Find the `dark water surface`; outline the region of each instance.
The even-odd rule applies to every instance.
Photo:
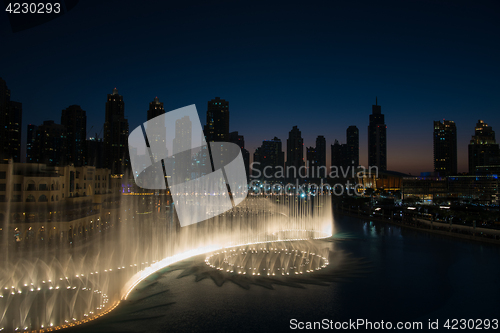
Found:
[[[359,277],[346,277],[345,281],[333,282],[328,286],[304,285],[304,289],[273,285],[274,291],[253,284],[248,291],[228,281],[219,288],[210,278],[195,282],[194,275],[178,278],[180,271],[169,272],[150,278],[153,283],[132,295],[132,301],[126,301],[107,317],[73,330],[89,332],[251,332],[284,331],[290,329],[290,320],[307,321],[319,321],[326,319],[337,321],[364,319],[374,322],[389,321],[394,325],[401,321],[422,322],[426,332],[429,319],[433,321],[439,319],[440,331],[449,331],[442,326],[447,319],[500,319],[500,247],[488,244],[475,243],[401,228],[382,223],[366,221],[351,217],[337,216],[334,224],[339,240],[333,242],[334,251],[342,251],[358,258],[365,258],[370,264],[368,270]]]

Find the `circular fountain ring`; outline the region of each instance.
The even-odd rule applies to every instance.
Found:
[[[62,278],[54,281],[50,280],[16,286],[6,287],[0,290],[0,306],[3,310],[3,317],[10,318],[17,318],[20,314],[23,320],[17,327],[7,327],[8,330],[15,331],[26,331],[31,327],[31,331],[37,331],[42,332],[45,330],[56,330],[81,324],[97,318],[111,311],[117,304],[110,307],[108,303],[109,299],[108,295],[98,289],[86,286],[80,281],[76,283],[72,283],[67,279]],[[48,302],[52,305],[46,306],[47,301],[55,298],[73,300],[72,307],[70,302]],[[32,307],[37,304],[40,305],[45,304],[45,306]],[[6,328],[1,326],[0,331],[2,331]],[[32,319],[30,315],[34,315]]]
[[[212,268],[228,273],[248,275],[267,276],[281,276],[305,274],[320,270],[328,265],[327,253],[319,253],[324,252],[315,247],[311,247],[310,244],[287,242],[279,242],[277,243],[266,243],[259,246],[253,245],[242,246],[213,253],[205,259],[205,263]]]

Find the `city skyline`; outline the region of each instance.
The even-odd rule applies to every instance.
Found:
[[[28,121],[28,124],[23,126],[26,127],[22,132],[21,138],[22,136],[21,153],[22,151],[21,161],[28,161],[27,151],[28,143],[28,138],[29,128],[35,127],[39,127],[44,124],[35,124]],[[360,165],[368,166],[368,163],[363,163],[364,160],[368,162],[368,142],[363,143],[362,137],[364,136],[368,137],[368,130],[364,134],[362,130],[360,132],[359,147],[359,159]],[[423,165],[428,164],[431,166],[427,169],[422,169],[418,170],[415,168],[413,172],[402,169],[394,168],[389,164],[388,170],[397,171],[414,175],[418,175],[421,173],[436,171],[434,164],[434,157],[429,161]],[[88,131],[87,139],[95,137],[92,133],[98,134],[99,139],[103,139],[104,121],[99,132],[99,124],[88,126],[89,122],[87,119],[86,128],[91,128]],[[306,163],[307,157],[307,149],[308,144],[306,142],[305,137],[315,137],[311,146],[315,146],[317,138],[317,136],[325,136],[317,133],[306,133],[305,135],[301,134],[304,142],[303,145],[303,162]],[[159,103],[159,99],[157,96],[153,98],[153,102],[149,102],[149,109],[143,108],[143,117],[148,120],[152,117],[151,110],[151,105],[158,103],[161,107],[161,112],[165,112],[172,111],[164,109],[163,102]],[[329,145],[334,146],[337,142],[341,144],[348,144],[346,136],[338,135],[333,135],[330,137],[326,135],[326,144]],[[458,156],[463,155],[465,150],[466,157],[464,162],[466,169],[462,170],[458,169],[456,173],[467,173],[469,169],[468,145],[467,145],[461,155],[460,147],[457,144]],[[203,111],[203,108],[197,112],[202,115],[199,119],[208,119],[208,111],[210,111],[210,105],[215,101],[222,101],[226,103],[230,102],[216,97],[208,101],[208,107],[207,111]],[[249,150],[251,158],[250,163],[254,161],[253,157],[255,152],[259,148],[259,144],[255,144],[252,142]],[[224,132],[234,131],[239,132],[245,137],[246,137],[245,129],[236,129],[229,124],[229,128],[224,128]],[[82,110],[79,104],[73,104],[61,110],[62,114],[72,109]],[[327,149],[326,157],[327,163],[326,162],[327,167],[331,165],[330,161],[332,157],[330,149]],[[377,97],[374,105],[372,105],[372,113],[374,107],[378,107],[377,111],[382,106],[378,104],[378,97]],[[118,89],[115,87],[112,92],[112,94],[108,94],[108,100],[109,96],[118,95]],[[433,146],[431,146],[427,151],[423,150],[426,154],[424,155],[428,155],[430,149],[430,154],[433,155]],[[128,122],[126,107],[124,107],[124,118]],[[262,138],[260,143],[271,140],[267,138]],[[391,140],[387,138],[387,145],[391,147]],[[288,149],[285,142],[283,149],[284,153]],[[357,125],[349,125],[346,129],[357,127]],[[234,117],[235,110],[233,108],[230,115]],[[287,163],[288,159],[286,152],[285,155],[285,163]],[[294,125],[292,129],[297,127],[300,132],[300,126]],[[391,152],[389,149],[386,155],[391,156]],[[126,104],[126,95],[123,99],[124,104]],[[42,122],[49,122],[53,119],[45,120]],[[57,121],[54,121],[55,125],[58,125]],[[26,124],[26,119],[23,119],[24,123]],[[453,122],[453,120],[446,120],[446,122],[450,121]],[[18,102],[22,105],[22,100]],[[434,121],[434,126],[438,121]],[[493,126],[488,126],[491,128],[494,130]],[[483,121],[481,118],[477,121]],[[280,131],[283,130],[280,125]],[[27,118],[25,114],[23,118]],[[474,136],[473,132],[470,136]],[[274,135],[275,138],[280,137]],[[362,155],[366,153],[366,157]],[[365,117],[369,115],[368,112]],[[124,95],[120,95],[121,98]],[[229,122],[229,119],[225,120]],[[130,126],[136,126],[135,124]],[[209,136],[211,134],[207,132]],[[254,144],[256,148],[253,148]],[[55,119],[59,118],[54,117]],[[270,136],[272,136],[271,132]]]
[[[315,6],[267,4],[264,11],[259,5],[229,3],[201,4],[195,8],[184,4],[142,4],[149,17],[136,16],[135,8],[113,0],[102,4],[95,1],[84,1],[66,14],[45,24],[13,34],[6,21],[0,20],[0,31],[7,51],[0,56],[0,61],[6,65],[0,74],[12,92],[12,100],[23,102],[23,133],[27,124],[41,125],[45,119],[58,122],[61,110],[78,103],[87,113],[88,127],[99,133],[104,119],[104,96],[117,86],[126,101],[125,115],[132,127],[144,122],[144,108],[156,95],[164,103],[166,111],[192,104],[198,105],[200,119],[204,120],[206,101],[218,96],[232,102],[231,127],[245,136],[247,149],[253,151],[265,140],[278,136],[283,142],[292,126],[299,125],[306,146],[314,146],[317,135],[324,135],[329,145],[342,136],[347,126],[354,125],[360,129],[360,163],[367,165],[367,117],[376,95],[386,117],[387,133],[388,169],[414,173],[433,170],[432,138],[433,121],[453,119],[457,126],[458,172],[468,172],[467,147],[478,119],[482,119],[495,129],[500,128],[498,91],[500,68],[497,58],[499,44],[494,42],[500,31],[496,18],[497,6],[487,2],[465,5],[458,3],[411,2],[404,5],[394,0],[381,4],[367,3],[361,13],[355,4],[329,4],[319,9]],[[93,18],[91,27],[86,19],[91,13]],[[144,53],[153,44],[155,52]],[[72,54],[59,57],[53,54]],[[211,17],[225,17],[214,21]],[[169,15],[166,22],[162,13]],[[108,43],[111,34],[114,42]]]

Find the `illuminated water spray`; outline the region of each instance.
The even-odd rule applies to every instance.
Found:
[[[210,253],[205,264],[217,269],[243,275],[299,275],[322,269],[328,265],[328,256],[325,251],[308,244],[307,240],[332,236],[333,219],[329,196],[307,196],[283,195],[255,196],[249,195],[241,204],[221,214],[203,222],[183,227],[178,224],[173,210],[169,209],[168,199],[161,196],[123,196],[120,202],[120,213],[111,218],[112,226],[92,236],[88,241],[70,246],[63,244],[42,248],[16,249],[3,242],[2,248],[7,255],[2,260],[0,271],[0,328],[4,331],[45,331],[81,324],[105,314],[118,305],[121,299],[125,299],[138,283],[152,273],[171,264],[199,254]]]

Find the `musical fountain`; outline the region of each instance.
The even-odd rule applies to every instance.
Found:
[[[83,244],[75,245],[61,244],[41,250],[32,249],[11,250],[4,241],[3,249],[5,254],[0,271],[0,329],[4,331],[30,331],[47,332],[85,323],[104,315],[113,309],[134,290],[139,283],[151,274],[165,267],[191,257],[207,253],[206,264],[210,267],[236,274],[269,275],[300,275],[322,269],[328,265],[328,253],[313,246],[297,245],[308,240],[332,236],[332,214],[329,195],[303,196],[281,194],[277,195],[249,195],[241,204],[222,214],[205,221],[181,228],[176,221],[173,209],[164,210],[158,207],[166,203],[158,196],[151,196],[146,199],[140,196],[124,196],[121,201],[122,208],[107,230],[102,230]]]

